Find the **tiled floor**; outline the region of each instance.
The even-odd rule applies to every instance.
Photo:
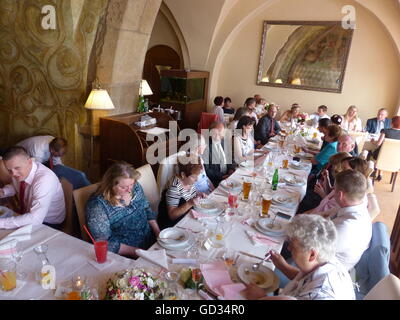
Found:
[[[391,192],[391,185],[389,184],[391,175],[390,173],[384,172],[383,175],[383,179],[379,182],[375,182],[374,188],[377,196],[379,205],[381,210],[379,214],[374,221],[380,221],[385,223],[388,227],[390,234],[392,229],[399,206],[400,202],[400,174],[398,177],[394,191],[395,192]]]

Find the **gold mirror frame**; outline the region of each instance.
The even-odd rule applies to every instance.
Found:
[[[354,29],[343,29],[341,21],[264,21],[259,64],[257,80],[257,85],[306,90],[340,93],[342,92],[343,83],[348,57],[350,50],[353,33]],[[277,70],[274,70],[276,64],[279,59],[283,59],[290,60],[285,67],[292,72],[299,63],[307,63],[310,61],[305,61],[306,55],[310,53],[310,49],[317,44],[320,44],[333,29],[338,30],[338,26],[346,33],[346,37],[341,40],[344,46],[339,53],[338,60],[340,64],[336,71],[340,70],[339,76],[335,82],[338,83],[337,87],[326,87],[315,85],[301,85],[301,77],[294,77],[288,72],[287,77],[283,80],[279,78],[271,81],[282,81],[282,83],[268,82],[262,80],[268,77],[268,73],[272,67],[272,73],[280,72],[282,67]],[[286,40],[273,59],[272,65],[268,66],[268,70],[264,70],[264,64],[266,59],[267,41],[267,32],[269,27],[274,25],[297,26],[318,26],[331,27],[320,33],[316,32],[314,38],[305,32],[305,28],[297,28]],[[291,57],[286,51],[291,46],[298,52]],[[319,72],[335,72],[334,69],[325,68],[326,70],[321,69]],[[296,36],[306,36],[304,41],[302,38],[296,40]],[[323,49],[330,50],[327,46],[320,49],[320,53]],[[302,68],[303,72],[308,73],[304,66]],[[307,78],[304,76],[303,81],[307,82]],[[294,37],[295,31],[297,33]]]

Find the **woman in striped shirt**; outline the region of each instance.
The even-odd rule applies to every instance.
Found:
[[[198,197],[195,186],[197,180],[203,169],[201,162],[199,157],[189,156],[191,157],[178,157],[178,172],[167,189],[163,193],[159,208],[158,223],[161,229],[172,227],[183,218],[194,205]]]

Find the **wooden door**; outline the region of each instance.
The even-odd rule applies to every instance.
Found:
[[[168,46],[164,45],[157,45],[148,50],[146,54],[144,66],[143,71],[143,79],[147,80],[153,92],[153,96],[147,96],[151,104],[152,103],[159,103],[160,95],[160,71],[164,69],[181,69],[181,59],[179,55],[175,50]]]

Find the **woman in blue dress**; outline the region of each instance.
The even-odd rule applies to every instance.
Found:
[[[86,206],[86,214],[87,224],[95,240],[108,240],[108,250],[121,255],[129,257],[136,258],[136,249],[148,249],[154,242],[160,231],[156,220],[157,216],[152,210],[149,203],[144,194],[142,187],[137,181],[140,177],[140,173],[127,163],[123,162],[119,162],[112,165],[105,174],[96,193],[91,196]]]

